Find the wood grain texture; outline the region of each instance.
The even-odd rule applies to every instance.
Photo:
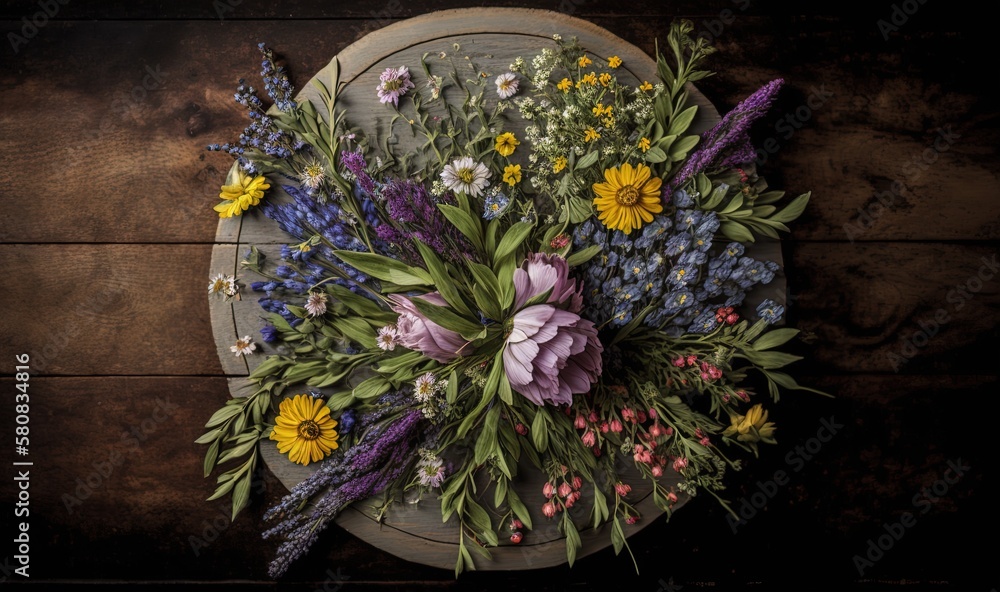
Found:
[[[206,417],[226,399],[228,385],[213,345],[204,291],[213,241],[234,242],[238,229],[218,238],[211,213],[229,158],[202,152],[204,144],[232,139],[245,122],[230,98],[239,77],[257,81],[256,41],[267,41],[287,60],[297,87],[352,41],[393,21],[436,9],[476,4],[473,0],[414,0],[373,3],[228,1],[221,21],[213,1],[68,3],[16,53],[8,43],[40,9],[37,0],[18,0],[0,5],[0,126],[0,243],[50,243],[1,247],[0,266],[7,278],[0,361],[27,350],[41,361],[32,377],[32,440],[38,454],[32,501],[33,579],[64,588],[148,585],[223,590],[263,588],[289,590],[434,590],[589,589],[612,573],[617,587],[633,590],[685,589],[996,589],[991,548],[976,535],[997,531],[991,410],[996,394],[997,296],[984,288],[960,310],[949,309],[948,292],[976,271],[975,260],[997,250],[1000,214],[995,197],[998,95],[989,88],[994,40],[993,21],[974,7],[930,2],[884,39],[876,24],[902,2],[855,4],[704,1],[617,3],[601,0],[531,3],[581,14],[648,52],[674,15],[694,16],[697,30],[710,31],[719,50],[711,62],[721,72],[698,86],[724,113],[771,77],[787,79],[773,113],[753,130],[759,142],[773,137],[780,147],[760,168],[773,185],[798,193],[813,189],[814,199],[785,247],[792,297],[790,324],[811,329],[819,339],[796,347],[816,361],[798,363],[800,380],[839,395],[835,401],[796,393],[772,408],[780,443],[732,479],[730,494],[737,504],[789,465],[785,456],[816,435],[823,417],[845,424],[844,434],[829,442],[736,533],[712,499],[695,499],[668,524],[653,523],[631,539],[640,571],[637,576],[628,555],[602,551],[576,565],[519,573],[469,573],[456,582],[450,572],[401,561],[334,526],[277,586],[265,574],[276,543],[259,540],[261,514],[285,489],[263,472],[263,496],[231,526],[222,501],[205,503],[213,482],[200,478],[201,448],[191,444]],[[71,516],[59,498],[113,449],[127,451],[118,434],[153,414],[156,398],[177,398],[191,409],[167,423]],[[921,512],[912,497],[941,478],[950,459],[973,467],[862,577],[851,561],[905,512]],[[885,357],[942,306],[954,317],[896,374]],[[854,223],[896,179],[905,191],[851,244],[844,225]],[[834,94],[791,134],[774,128],[824,86]],[[947,124],[962,136],[926,170],[917,162]],[[142,93],[147,65],[164,73],[163,83]],[[2,405],[0,431],[13,432],[13,407]],[[13,480],[0,479],[0,499],[14,499]],[[160,377],[107,377],[133,369]],[[212,539],[196,556],[190,537]],[[51,373],[87,374],[92,377],[48,378]],[[526,6],[527,0],[498,0],[497,4]],[[722,23],[722,10],[733,9],[735,19]],[[0,581],[19,584],[5,568]]]
[[[289,60],[294,81],[300,86],[349,43],[385,24],[375,20],[266,22],[52,22],[17,55],[1,55],[0,121],[7,133],[0,142],[0,155],[9,160],[24,152],[19,138],[37,138],[22,166],[0,170],[6,198],[0,205],[9,221],[0,228],[0,242],[208,242],[215,221],[204,214],[214,203],[230,159],[202,151],[206,144],[231,140],[246,122],[230,98],[238,77],[256,81],[255,41],[266,40]],[[943,35],[908,46],[907,68],[899,68],[899,45],[885,42],[873,26],[853,30],[843,21],[827,19],[792,20],[740,15],[718,37],[719,52],[711,59],[720,74],[700,82],[700,87],[723,113],[770,78],[783,77],[788,81],[772,115],[755,131],[760,144],[774,138],[777,147],[761,168],[772,184],[794,193],[814,191],[811,206],[792,234],[800,240],[990,240],[1000,238],[1000,218],[984,199],[998,179],[996,98],[982,96],[969,83],[976,69],[969,61],[943,61],[941,55],[975,52],[982,40]],[[597,17],[593,21],[651,54],[654,40],[669,25],[670,15],[649,18]],[[923,153],[934,144],[938,129],[949,125],[959,136],[947,151],[927,154],[934,162],[924,168]],[[101,208],[66,208],[61,195],[90,195],[96,183],[101,189]],[[833,94],[795,126],[785,121],[809,103],[814,90]],[[880,208],[875,196],[890,191],[891,206]],[[0,23],[0,33],[17,32],[20,22]],[[891,193],[893,181],[900,181],[898,197]],[[858,209],[876,217],[868,223]],[[162,75],[157,83],[146,67]],[[45,101],[34,100],[45,88]],[[882,16],[872,8],[872,21]]]

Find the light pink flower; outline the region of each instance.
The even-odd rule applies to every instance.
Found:
[[[566,260],[556,255],[531,254],[513,276],[515,291],[515,310],[503,355],[504,369],[513,389],[538,405],[548,404],[571,404],[573,395],[587,393],[602,371],[601,355],[603,348],[597,337],[597,330],[592,322],[581,318],[578,313],[582,307],[582,286],[578,289],[576,280],[569,278]],[[526,306],[530,300],[549,291],[546,302]]]
[[[444,328],[426,318],[416,307],[409,297],[394,295],[389,297],[393,303],[392,310],[400,315],[396,324],[399,343],[404,347],[417,351],[441,363],[446,363],[462,355],[469,353],[466,348],[469,342],[456,332]],[[443,306],[447,303],[436,291],[416,297],[434,305]]]
[[[387,68],[380,76],[380,82],[376,88],[379,99],[381,103],[387,103],[391,102],[394,106],[398,106],[399,97],[403,95],[410,89],[414,88],[407,66],[403,66],[398,68]]]

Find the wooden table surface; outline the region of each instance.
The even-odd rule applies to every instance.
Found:
[[[998,205],[998,101],[990,91],[996,53],[986,15],[940,2],[872,2],[862,9],[828,3],[792,7],[756,0],[611,1],[607,0],[502,0],[497,4],[555,9],[592,21],[648,51],[674,16],[690,17],[720,48],[710,64],[721,73],[698,84],[722,113],[772,77],[788,81],[773,113],[754,135],[765,148],[759,168],[773,184],[797,194],[812,189],[814,198],[784,246],[792,303],[788,321],[806,333],[797,370],[803,381],[837,394],[834,400],[790,392],[773,413],[780,442],[733,480],[728,496],[750,519],[734,526],[712,499],[695,499],[667,523],[654,523],[632,539],[640,575],[627,557],[604,551],[576,565],[521,573],[470,573],[456,582],[451,573],[400,561],[334,527],[282,582],[281,590],[596,589],[599,580],[640,591],[743,587],[811,589],[995,589],[999,582],[988,542],[997,529],[993,411],[997,388],[1000,209]],[[294,81],[300,85],[346,45],[389,22],[438,9],[477,5],[453,0],[378,0],[373,3],[231,0],[131,3],[35,0],[0,5],[0,268],[7,287],[0,322],[0,430],[6,442],[0,498],[11,513],[19,492],[13,462],[30,459],[30,580],[16,574],[15,519],[4,516],[0,571],[3,583],[64,583],[241,589],[275,588],[265,571],[276,544],[259,540],[261,514],[285,490],[264,470],[257,503],[231,525],[223,501],[206,502],[214,483],[201,477],[202,448],[193,444],[205,420],[229,395],[212,338],[206,289],[217,219],[210,210],[230,161],[202,147],[234,137],[244,122],[231,98],[237,79],[257,72],[256,42],[265,41],[286,58]],[[14,451],[15,354],[30,354],[30,454],[20,458]]]

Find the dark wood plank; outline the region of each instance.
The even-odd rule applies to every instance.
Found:
[[[34,156],[0,172],[5,194],[0,242],[208,242],[216,222],[210,210],[230,159],[203,151],[205,144],[235,138],[245,121],[230,97],[238,77],[256,80],[255,41],[266,40],[290,60],[293,78],[300,86],[349,43],[384,24],[376,20],[295,21],[281,23],[227,22],[58,22],[47,25],[19,55],[1,54],[4,84],[0,90],[0,121],[7,132],[0,142],[0,153],[7,161],[29,152]],[[773,138],[777,149],[761,167],[773,185],[795,193],[812,190],[815,198],[793,235],[800,240],[987,240],[1000,238],[1000,215],[989,190],[997,182],[996,127],[997,100],[977,86],[976,63],[942,57],[978,51],[982,40],[938,33],[908,47],[906,68],[899,68],[899,45],[884,42],[874,26],[852,31],[839,19],[790,20],[743,16],[721,31],[712,65],[722,72],[699,85],[723,113],[771,77],[785,76],[788,85],[771,116],[755,134],[762,144]],[[667,26],[670,17],[594,17],[594,21],[650,53],[655,39]],[[820,104],[791,136],[781,120],[799,111],[819,88],[834,95]],[[937,138],[939,128],[948,126],[959,135],[946,152],[927,154],[936,162],[924,169],[919,161]],[[101,207],[85,208],[64,196],[90,196],[100,193]],[[2,35],[18,30],[19,22],[0,23]],[[876,196],[887,191],[888,208],[880,208]],[[893,181],[899,181],[899,197],[891,194]]]
[[[210,302],[207,297],[211,250],[209,245],[2,245],[1,250],[6,276],[17,280],[9,284],[8,302],[17,303],[17,313],[0,317],[0,359],[12,359],[15,354],[30,353],[34,370],[46,375],[113,375],[168,374],[181,375],[222,374],[209,320],[209,305],[229,306],[221,300]],[[13,368],[1,368],[0,373],[11,373]]]
[[[356,589],[384,589],[387,584],[422,590],[429,586],[498,589],[515,587],[527,577],[543,591],[582,587],[612,569],[623,586],[652,590],[673,577],[678,584],[740,585],[754,581],[773,586],[823,572],[824,581],[841,589],[860,580],[851,560],[883,526],[913,506],[912,495],[941,478],[949,460],[961,459],[971,469],[869,575],[879,578],[982,583],[979,566],[989,551],[966,533],[997,524],[984,504],[998,493],[987,477],[992,462],[989,430],[972,429],[958,400],[988,402],[996,393],[997,375],[881,376],[863,374],[847,377],[809,377],[810,382],[839,395],[833,400],[806,394],[792,395],[769,407],[778,426],[778,445],[762,449],[761,458],[731,477],[728,498],[737,504],[782,469],[791,477],[736,534],[713,499],[695,499],[668,523],[657,521],[631,538],[641,572],[635,576],[630,559],[605,550],[571,568],[561,567],[522,573],[467,574],[456,584],[450,572],[399,561],[334,526],[324,532],[312,553],[293,568],[286,580],[311,591],[337,573]],[[259,539],[262,512],[285,491],[264,471],[257,501],[231,525],[223,501],[207,502],[214,480],[201,478],[202,447],[193,444],[206,418],[226,399],[227,384],[219,377],[31,378],[32,533],[39,576],[48,580],[187,581],[197,580],[263,582],[275,543]],[[816,436],[824,419],[844,427],[807,460],[789,462],[787,456]],[[12,406],[0,406],[0,424],[8,433],[14,424]],[[12,500],[15,484],[9,478],[0,482],[0,496]],[[98,472],[106,462],[117,463],[106,477]],[[3,378],[0,387],[9,392],[13,380]],[[90,494],[76,480],[93,483]],[[81,497],[79,506],[63,497]],[[724,570],[718,563],[727,554]]]

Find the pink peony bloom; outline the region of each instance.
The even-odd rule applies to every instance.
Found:
[[[513,389],[538,405],[548,403],[556,405],[571,403],[573,394],[587,393],[602,371],[601,355],[603,348],[597,337],[597,330],[592,322],[581,318],[578,313],[582,307],[582,286],[578,289],[576,280],[568,278],[568,265],[563,257],[532,253],[513,276],[515,291],[515,314],[512,319],[503,358],[505,371]],[[531,299],[547,292],[551,292],[545,303],[524,307]]]
[[[392,310],[400,315],[396,324],[399,343],[409,349],[417,351],[441,363],[446,363],[462,355],[469,342],[456,332],[444,328],[426,318],[406,296],[394,295],[389,297],[393,301]],[[415,297],[435,305],[446,306],[446,301],[438,293],[434,292]]]

